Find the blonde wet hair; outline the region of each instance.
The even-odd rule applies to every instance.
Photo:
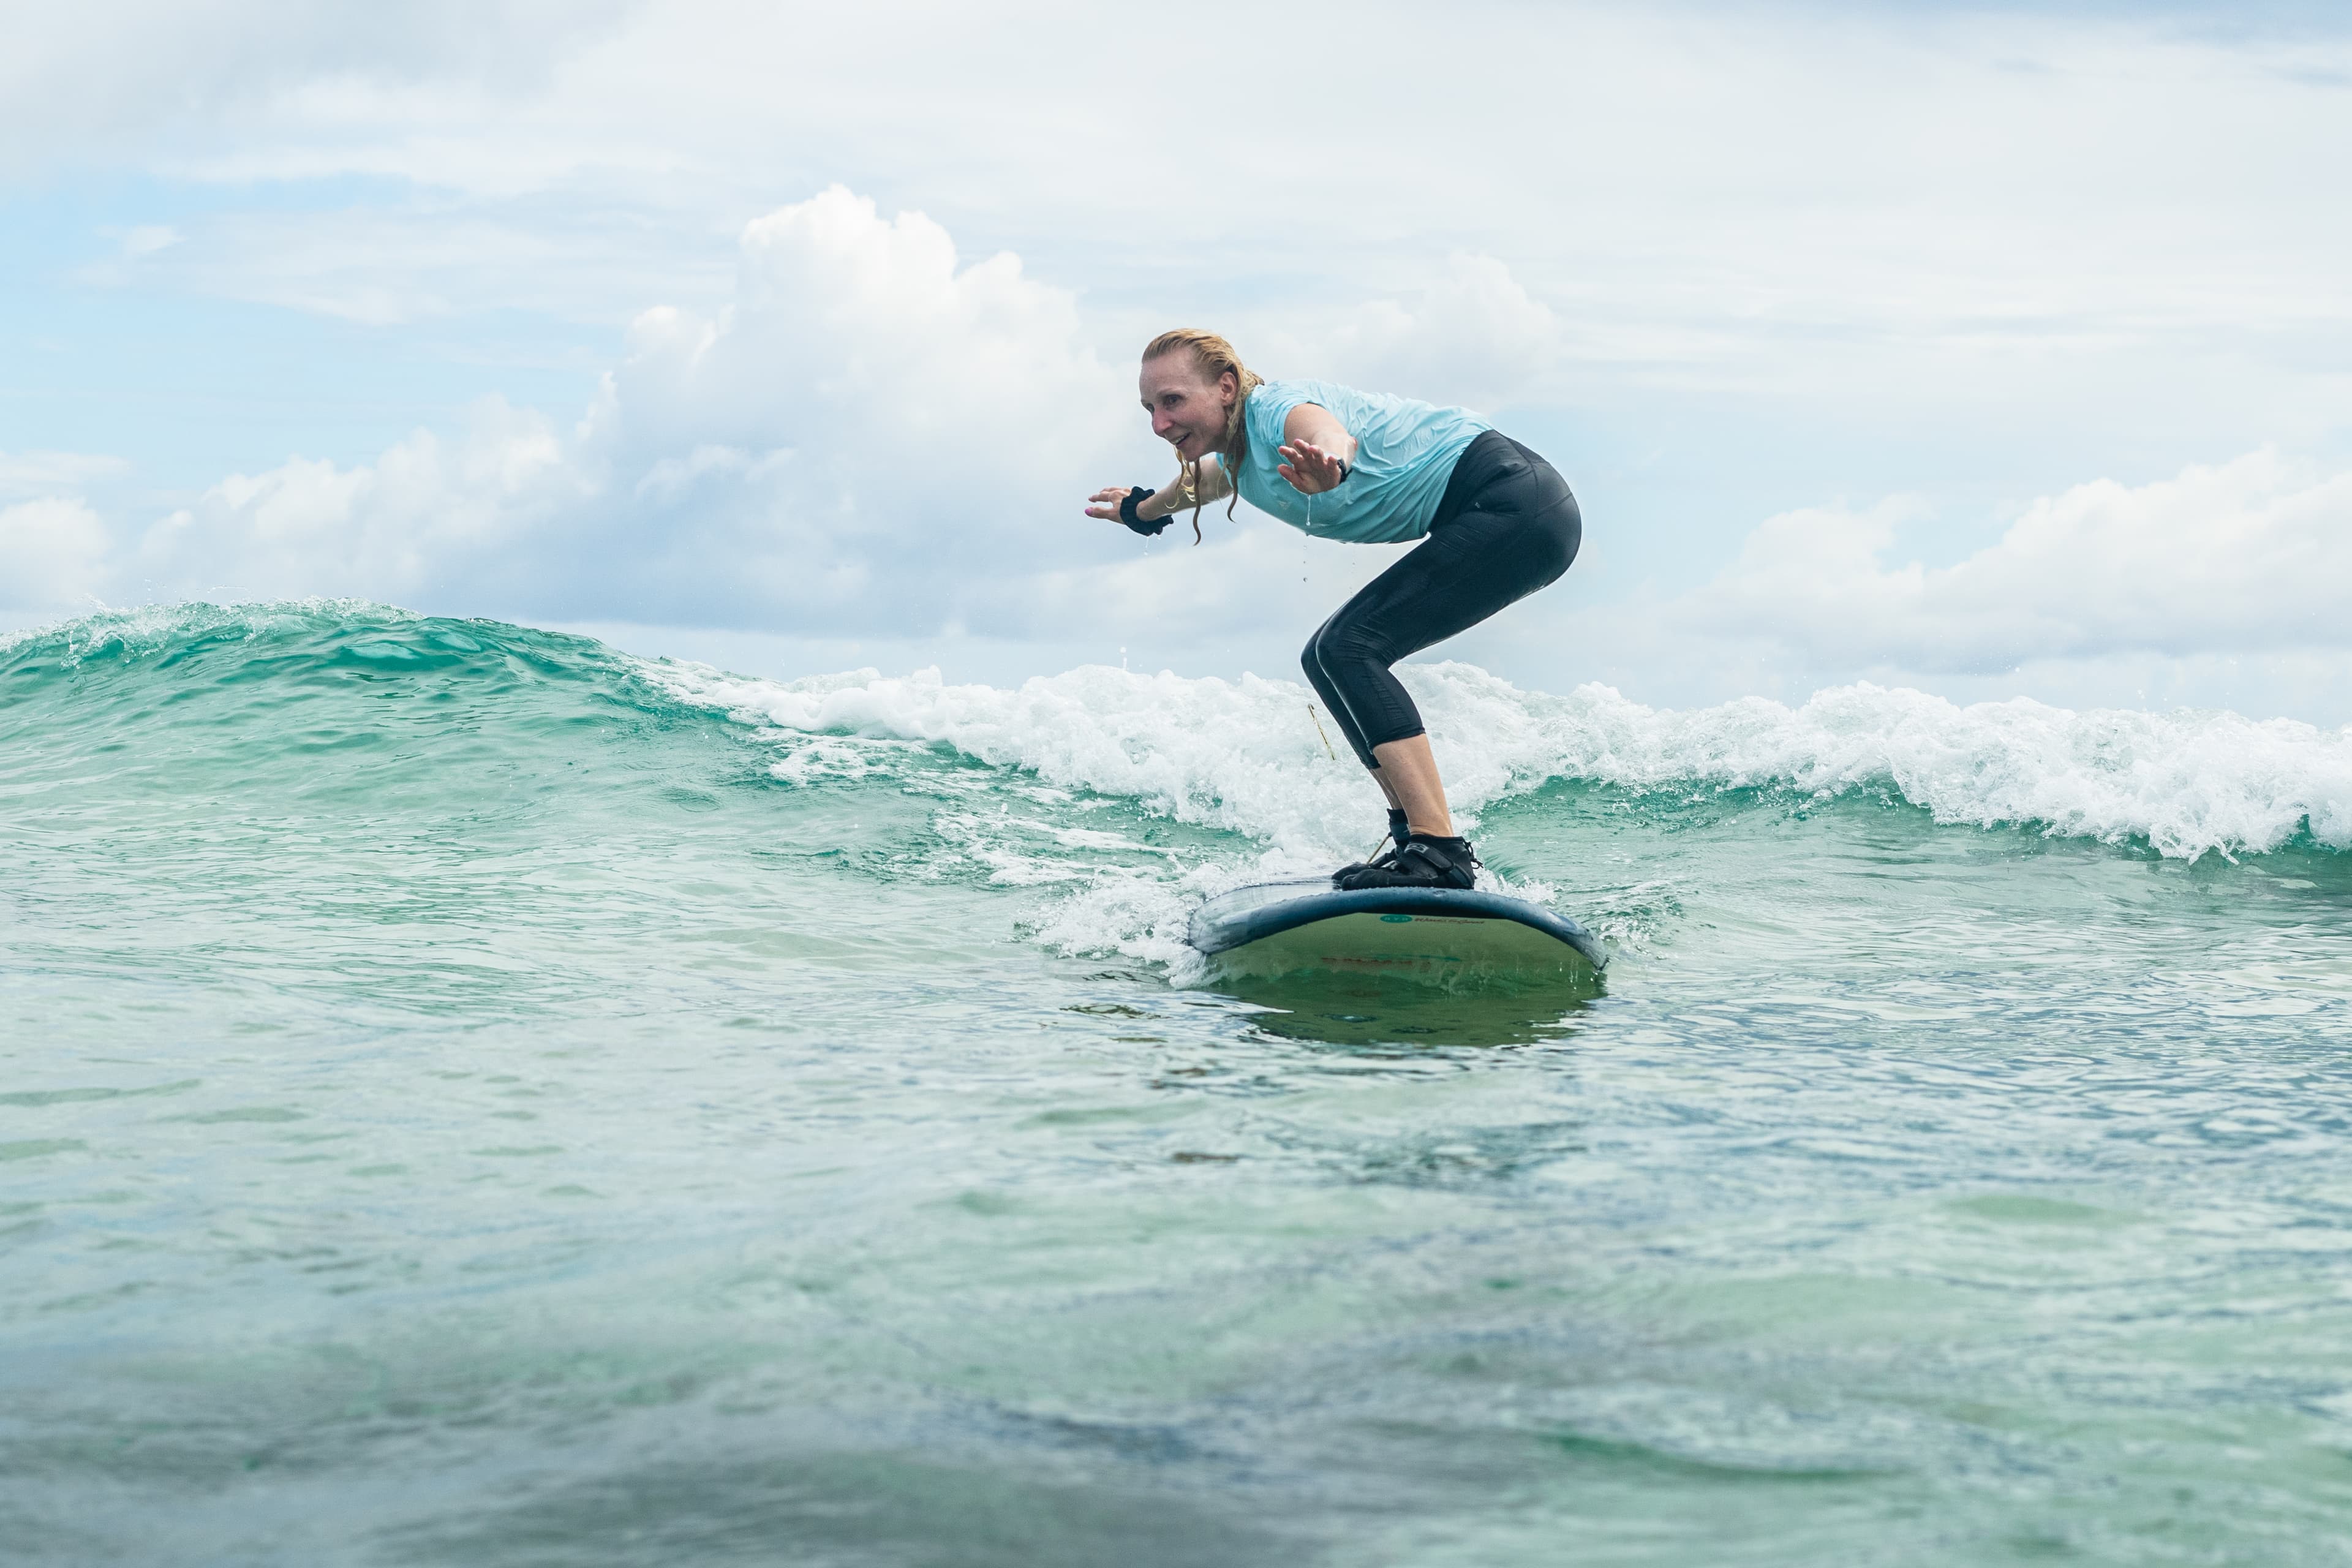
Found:
[[[1213,384],[1229,370],[1236,378],[1237,395],[1215,448],[1231,491],[1227,515],[1231,520],[1238,501],[1238,471],[1247,451],[1247,433],[1244,411],[1248,398],[1264,379],[1244,367],[1233,345],[1219,334],[1198,329],[1177,329],[1160,333],[1147,344],[1140,358],[1146,363],[1179,350],[1188,351],[1202,377]],[[1180,462],[1185,491],[1193,498],[1192,521],[1197,543],[1201,541],[1198,462]]]

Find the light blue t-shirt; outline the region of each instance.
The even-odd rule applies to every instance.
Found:
[[[1399,542],[1425,535],[1461,452],[1492,425],[1475,413],[1309,380],[1265,381],[1247,397],[1244,416],[1248,445],[1244,459],[1229,476],[1242,498],[1255,507],[1318,538],[1362,542]],[[1328,411],[1360,445],[1348,479],[1332,490],[1310,497],[1302,494],[1277,472],[1286,416],[1300,404],[1313,404]]]

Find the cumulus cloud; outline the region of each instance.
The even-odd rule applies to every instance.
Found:
[[[110,542],[105,525],[96,512],[78,498],[47,497],[0,508],[0,608],[28,619],[46,618],[73,608],[86,608],[101,578]]]
[[[400,601],[463,594],[466,582],[523,548],[548,551],[541,570],[563,571],[561,510],[591,500],[591,490],[571,468],[562,441],[544,416],[490,399],[474,407],[467,432],[454,440],[420,430],[366,465],[345,468],[327,461],[298,458],[259,475],[232,475],[147,531],[126,573],[126,590],[166,596],[224,592],[243,598],[343,595]]]
[[[2343,584],[2352,580],[2352,473],[2316,477],[2267,449],[2135,489],[2105,479],[2033,501],[1993,544],[1948,567],[1886,563],[1897,527],[1914,509],[1899,500],[1860,511],[1832,508],[1784,512],[1757,528],[1731,567],[1677,606],[1677,619],[1694,632],[1768,639],[1825,667],[1894,665],[1928,671],[1988,672],[2042,659],[2352,647],[2352,618],[2342,614]]]
[[[1533,299],[1503,261],[1490,256],[1457,254],[1450,258],[1439,278],[1413,297],[1379,299],[1360,309],[1329,333],[1323,360],[1334,366],[1333,376],[1360,385],[1412,389],[1412,395],[1427,401],[1490,409],[1505,405],[1532,389],[1559,360],[1562,341],[1561,326],[1550,308]]]
[[[105,522],[80,491],[121,479],[131,468],[122,458],[100,454],[52,451],[0,452],[0,614],[19,621],[39,620],[89,606],[112,575],[111,538]]]
[[[1073,297],[1029,278],[1010,253],[961,266],[946,230],[917,213],[884,219],[871,201],[837,188],[752,222],[742,231],[733,302],[713,317],[665,307],[641,314],[593,405],[572,431],[494,400],[478,406],[467,433],[452,440],[422,430],[366,466],[298,459],[259,475],[232,477],[147,532],[137,565],[149,590],[232,583],[239,593],[342,593],[566,617],[818,630],[941,627],[1018,606],[1017,586],[1040,560],[1107,544],[1076,513],[1087,484],[1131,431],[1125,386],[1084,343]]]
[[[838,188],[753,222],[744,230],[735,301],[714,320],[669,310],[647,312],[632,327],[628,359],[610,378],[583,432],[583,459],[629,489],[633,504],[609,519],[614,533],[667,542],[639,552],[633,605],[607,606],[643,618],[691,618],[709,614],[826,629],[887,623],[929,629],[961,619],[992,581],[1026,576],[1041,557],[1067,553],[1084,489],[1073,478],[1101,467],[1126,432],[1126,389],[1084,342],[1073,297],[1025,276],[1018,258],[1003,253],[960,268],[950,235],[919,213],[884,220],[871,202]]]

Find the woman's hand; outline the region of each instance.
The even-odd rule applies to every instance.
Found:
[[[1277,466],[1277,472],[1300,493],[1313,495],[1328,491],[1339,486],[1348,470],[1343,458],[1309,440],[1297,438],[1278,447],[1285,461]]]
[[[1106,488],[1095,493],[1086,509],[1086,516],[1118,522],[1123,522],[1120,513],[1120,506],[1129,493],[1128,486],[1114,486]]]

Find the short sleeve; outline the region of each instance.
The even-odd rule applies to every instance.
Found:
[[[1253,391],[1244,413],[1252,453],[1262,456],[1265,466],[1271,471],[1276,460],[1275,455],[1284,441],[1284,430],[1288,413],[1303,403],[1315,401],[1303,383],[1266,382]]]

